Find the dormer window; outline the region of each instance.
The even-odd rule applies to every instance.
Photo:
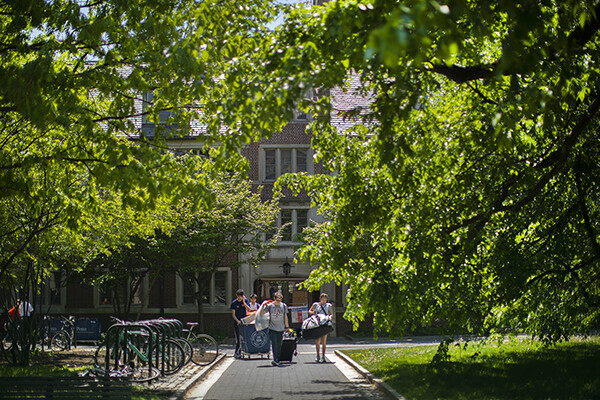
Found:
[[[150,109],[153,104],[154,97],[152,92],[144,92],[142,100],[142,109],[143,113],[142,120],[142,124],[153,124],[154,122],[149,119],[149,114],[147,114],[148,110]],[[171,111],[159,111],[160,124],[169,124],[169,119],[175,114]]]
[[[303,111],[297,109],[295,110],[294,111],[294,119],[297,121],[309,121],[309,114]]]

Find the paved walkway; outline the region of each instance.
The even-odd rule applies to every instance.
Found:
[[[218,361],[206,367],[199,367],[191,363],[174,375],[162,377],[148,384],[141,385],[146,394],[154,394],[167,397],[172,400],[235,399],[267,400],[287,397],[293,399],[333,399],[370,400],[403,399],[400,395],[392,391],[384,384],[367,380],[368,372],[335,351],[356,348],[391,347],[426,345],[438,345],[441,339],[436,337],[395,340],[384,339],[376,341],[369,339],[354,339],[329,337],[327,351],[328,364],[316,363],[314,341],[298,340],[298,353],[291,364],[284,363],[279,367],[272,367],[271,359],[263,358],[237,360],[233,358],[234,345],[219,345],[221,355]]]
[[[350,340],[343,338],[328,338],[328,363],[315,363],[315,350],[313,341],[300,340],[298,344],[298,354],[291,363],[283,363],[278,367],[271,366],[271,359],[259,358],[237,360],[232,357],[232,348],[225,348],[226,358],[209,372],[193,387],[185,395],[185,400],[212,400],[235,399],[263,400],[285,398],[299,399],[374,400],[390,399],[390,394],[385,395],[349,364],[335,354],[336,350],[356,348],[409,346],[439,343],[439,338],[422,338],[398,340]]]
[[[298,344],[298,355],[294,358],[292,363],[283,363],[278,367],[271,366],[271,360],[258,358],[239,360],[229,357],[212,371],[208,377],[187,393],[186,400],[207,400],[238,399],[263,400],[285,398],[313,400],[320,399],[385,400],[384,396],[341,359],[332,353],[328,357],[328,363],[315,363],[314,345],[306,344]]]

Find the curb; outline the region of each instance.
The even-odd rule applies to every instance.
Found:
[[[220,353],[215,361],[202,369],[189,379],[187,380],[185,384],[173,393],[167,400],[182,400],[187,393],[198,381],[206,376],[213,368],[217,366],[227,357],[226,354]]]
[[[386,396],[393,400],[406,400],[406,398],[401,395],[394,389],[388,384],[376,377],[363,367],[357,363],[349,357],[337,350],[333,352],[341,359],[349,365],[372,384]]]

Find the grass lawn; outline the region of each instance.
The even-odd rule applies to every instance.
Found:
[[[528,399],[536,400],[557,399],[600,400],[600,337],[589,339],[579,339],[549,347],[529,340],[494,343],[464,343],[450,345],[450,361],[434,368],[430,366],[430,362],[438,346],[428,346],[351,350],[343,352],[384,381],[409,400],[456,399],[501,400]]]

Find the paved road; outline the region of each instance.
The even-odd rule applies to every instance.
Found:
[[[298,354],[291,364],[284,363],[279,367],[272,366],[270,359],[255,358],[255,359],[236,360],[232,357],[228,357],[186,395],[186,400],[211,400],[238,399],[261,400],[287,398],[296,399],[322,399],[383,400],[387,398],[346,363],[334,354],[334,350],[353,348],[408,346],[439,343],[439,339],[406,339],[401,341],[387,340],[376,341],[370,340],[359,340],[351,341],[341,338],[330,338],[327,349],[329,362],[324,364],[315,362],[315,351],[313,342],[299,341],[298,346]],[[231,347],[226,347],[224,352],[231,354]]]

